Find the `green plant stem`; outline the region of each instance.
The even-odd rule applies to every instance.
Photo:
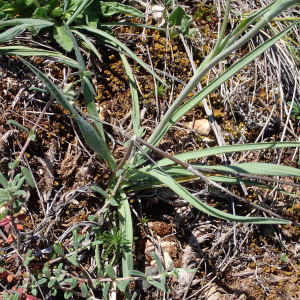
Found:
[[[249,32],[242,37],[232,45],[222,51],[207,64],[203,68],[200,72],[194,75],[193,77],[174,102],[162,119],[150,137],[148,142],[153,145],[157,145],[160,140],[161,132],[167,132],[166,126],[169,122],[176,111],[184,101],[192,90],[193,90],[209,70],[215,66],[215,65],[241,47],[253,37],[258,34],[261,29],[267,25],[270,20],[289,6],[297,3],[297,1],[295,0],[286,1],[287,3],[281,0],[275,3],[271,8],[253,28],[249,30]]]

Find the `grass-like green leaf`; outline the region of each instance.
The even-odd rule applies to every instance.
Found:
[[[165,184],[177,194],[199,210],[205,213],[214,217],[235,222],[247,223],[260,224],[287,224],[290,222],[285,220],[273,218],[253,217],[236,216],[219,210],[214,208],[203,202],[198,199],[190,193],[172,178],[160,170],[152,169],[148,173],[156,178]]]
[[[285,176],[300,177],[300,170],[292,167],[272,164],[266,163],[262,163],[250,162],[252,163],[247,163],[235,164],[228,166],[208,166],[202,165],[198,167],[205,168],[215,170],[225,171],[239,173],[245,173],[258,175],[277,176]],[[197,168],[197,165],[193,166]]]
[[[22,125],[17,122],[18,121],[12,120],[8,120],[7,123],[15,126],[19,128],[29,134],[29,130]]]
[[[140,112],[139,101],[136,83],[135,82],[132,70],[124,54],[120,54],[124,67],[128,77],[131,93],[132,102],[133,116],[135,118],[137,127],[139,127],[140,121]],[[138,132],[135,132],[136,135],[139,136]]]
[[[116,163],[111,153],[107,148],[107,145],[105,144],[100,136],[92,126],[82,118],[68,101],[65,97],[63,93],[40,71],[33,66],[25,60],[20,57],[19,58],[34,74],[40,78],[47,87],[50,92],[63,107],[73,114],[79,127],[82,134],[86,142],[93,151],[94,151],[106,161],[112,170],[116,167]]]
[[[4,43],[5,42],[13,39],[20,33],[25,29],[29,27],[28,26],[27,24],[22,24],[13,27],[0,34],[0,43]]]
[[[18,18],[9,20],[1,21],[0,22],[0,27],[11,26],[21,25],[25,25],[29,27],[32,27],[37,30],[37,29],[41,29],[47,27],[53,26],[53,22],[48,21],[39,19],[29,19],[31,18],[25,19],[21,19],[23,18],[17,19]]]
[[[232,145],[216,147],[205,149],[189,152],[182,153],[174,156],[178,159],[184,161],[196,159],[215,155],[225,153],[230,153],[246,151],[254,151],[266,149],[290,148],[295,147],[300,147],[300,142],[269,142],[265,143],[253,143],[236,145]],[[156,164],[161,167],[170,165],[175,163],[169,159],[163,159],[157,162]]]
[[[133,257],[132,253],[133,235],[132,217],[128,199],[126,195],[122,189],[119,189],[121,200],[120,202],[121,204],[118,209],[119,214],[120,230],[125,233],[124,238],[125,239],[129,241],[129,244],[124,247],[122,254],[122,269],[123,277],[125,277],[129,276],[129,270],[133,270]]]
[[[54,37],[61,47],[65,49],[65,50],[69,52],[72,50],[73,46],[72,40],[71,39],[66,29],[63,25],[59,25],[61,26],[54,26],[54,28],[53,33]]]
[[[70,66],[75,68],[80,69],[80,67],[78,63],[70,58],[58,52],[40,49],[37,49],[24,46],[7,46],[5,47],[0,47],[0,54],[3,55],[14,55],[25,56],[50,57],[55,58],[64,63]]]
[[[93,1],[94,0],[83,0],[79,7],[76,10],[72,16],[67,22],[66,24],[69,26],[82,11],[90,5]]]

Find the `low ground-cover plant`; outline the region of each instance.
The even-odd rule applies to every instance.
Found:
[[[88,33],[126,51],[128,55],[150,71],[148,66],[139,59],[125,46],[109,33],[101,30],[101,24],[68,26],[86,9],[91,7],[86,5],[80,12],[76,11],[67,18],[62,30],[72,44],[76,57],[76,61],[58,52],[32,49],[25,47],[0,47],[0,54],[10,54],[19,55],[19,59],[45,84],[52,97],[46,108],[50,105],[54,98],[74,117],[87,144],[94,152],[104,159],[111,172],[106,191],[98,187],[93,188],[105,198],[105,204],[96,216],[91,216],[89,226],[93,228],[93,236],[84,229],[78,237],[79,231],[74,226],[72,245],[62,246],[62,240],[50,250],[49,262],[43,264],[43,271],[33,275],[27,269],[27,279],[18,288],[29,290],[33,296],[37,296],[41,285],[48,286],[54,297],[59,289],[63,290],[66,300],[75,294],[92,299],[92,290],[102,288],[103,298],[108,300],[110,285],[112,281],[130,300],[129,287],[130,280],[147,279],[151,284],[165,292],[170,292],[165,285],[167,276],[171,275],[178,276],[181,270],[175,268],[171,273],[164,272],[159,258],[154,254],[160,274],[152,278],[148,278],[142,273],[133,269],[133,258],[132,254],[133,236],[132,220],[127,191],[150,187],[158,184],[166,186],[199,210],[214,217],[232,221],[262,224],[285,224],[289,222],[266,208],[253,203],[223,187],[221,183],[265,186],[269,185],[239,178],[246,177],[268,181],[285,182],[266,176],[285,176],[300,177],[300,171],[294,168],[276,165],[257,163],[247,163],[228,166],[201,166],[193,165],[187,162],[206,156],[243,151],[296,147],[300,146],[298,142],[279,142],[237,145],[211,148],[180,154],[172,157],[158,148],[160,141],[177,121],[223,83],[288,33],[298,22],[293,23],[283,31],[268,40],[235,64],[185,103],[186,98],[206,73],[215,65],[243,45],[276,16],[291,5],[297,4],[298,1],[278,1],[256,12],[242,22],[238,28],[224,38],[230,4],[228,0],[221,32],[214,50],[206,59],[169,109],[147,141],[143,140],[144,132],[140,126],[140,115],[138,94],[131,68],[124,54],[120,54],[130,82],[133,109],[132,120],[134,134],[128,136],[127,153],[118,165],[106,142],[106,136],[102,125],[98,118],[95,102],[95,92],[90,80],[91,73],[87,71],[85,62],[78,46],[78,40],[83,40],[98,57],[98,50],[90,43],[86,36]],[[82,91],[89,116],[93,121],[93,126],[76,110],[63,91],[38,69],[20,56],[32,55],[53,57],[79,71],[73,74],[78,75],[81,86],[78,95]],[[256,208],[254,216],[237,216],[214,208],[203,202],[193,195],[180,183],[183,177],[188,180],[197,178],[240,200]],[[96,261],[96,278],[84,278],[71,276],[64,268],[68,263],[80,268],[80,252],[93,250]],[[191,20],[183,14],[181,8],[176,8],[170,23],[174,34],[185,28],[190,36],[189,26]],[[115,207],[117,211],[112,232],[105,232],[104,227],[99,218],[103,213],[105,216],[109,207]],[[38,254],[27,251],[22,255],[24,267],[28,268]],[[47,21],[36,20],[26,22],[25,28],[34,26],[51,27],[54,23],[43,23]],[[151,150],[165,157],[153,164],[149,154]],[[121,255],[123,276],[119,277],[114,268]],[[20,26],[17,20],[0,21],[0,26]],[[4,40],[10,39],[17,35],[10,29],[1,34]],[[258,211],[262,211],[274,217],[260,217]],[[100,258],[100,246],[106,249],[105,255]],[[15,182],[18,186],[21,177],[17,174]],[[36,128],[35,126],[28,138],[28,144]],[[13,167],[17,167],[21,159],[20,155]],[[1,184],[5,183],[7,179],[2,175]],[[246,30],[251,24],[255,24],[251,30]],[[16,191],[12,191],[12,197],[17,196]],[[180,22],[187,22],[184,28]],[[161,81],[159,77],[151,71],[154,76]],[[12,204],[17,201],[13,197]],[[177,13],[178,19],[174,17]]]

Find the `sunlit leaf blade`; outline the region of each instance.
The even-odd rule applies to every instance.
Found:
[[[115,169],[116,165],[114,158],[101,138],[94,128],[87,122],[82,118],[81,118],[77,112],[65,97],[63,93],[40,71],[33,66],[25,60],[20,57],[19,58],[34,74],[40,78],[47,87],[51,93],[62,106],[73,114],[76,120],[82,134],[86,142],[92,150],[93,150],[107,162],[111,169]]]
[[[74,33],[80,37],[90,48],[95,54],[101,62],[102,58],[98,50],[97,49],[89,39],[83,34],[76,30],[70,30]]]
[[[54,23],[49,21],[38,19],[31,19],[27,18],[29,19],[14,19],[2,21],[0,21],[0,27],[9,26],[24,25],[28,25],[28,27],[32,27],[35,29],[41,29],[46,27],[53,26]]]
[[[22,24],[13,27],[7,30],[0,34],[0,43],[4,43],[5,42],[13,39],[20,33],[25,29],[29,27],[30,26],[26,24]]]
[[[105,191],[99,187],[97,186],[92,186],[91,189],[96,192],[100,194],[106,198],[106,200],[109,196],[109,194]]]
[[[0,54],[3,55],[14,55],[25,56],[50,57],[58,59],[67,64],[71,64],[70,66],[74,67],[79,69],[80,67],[76,61],[58,52],[40,49],[31,48],[24,46],[7,46],[5,47],[0,47]]]
[[[285,176],[300,177],[300,170],[292,167],[272,164],[266,163],[262,163],[250,162],[252,163],[247,163],[235,164],[228,166],[211,166],[199,165],[199,167],[204,168],[215,170],[225,171],[239,173],[245,173],[258,175],[277,176]],[[193,165],[196,167],[197,169],[197,165]]]
[[[225,153],[230,153],[246,151],[254,151],[266,149],[290,148],[295,147],[300,147],[300,142],[269,142],[265,143],[253,143],[236,145],[232,145],[217,147],[188,152],[183,153],[173,156],[182,161],[191,160],[214,155]],[[160,166],[166,166],[175,163],[168,159],[163,159],[159,161],[158,160],[157,165]]]
[[[73,46],[72,40],[71,39],[64,26],[63,25],[61,26],[54,26],[53,35],[56,40],[60,45],[63,48],[67,51],[69,52],[72,50]]]
[[[75,26],[72,28],[78,29],[82,29],[95,34],[107,40],[116,44],[122,49],[133,59],[138,63],[144,68],[153,76],[165,86],[167,87],[166,83],[154,72],[152,71],[150,67],[134,54],[130,49],[117,39],[109,34],[101,30],[87,26],[82,26]]]
[[[79,14],[93,2],[93,0],[83,0],[79,7],[77,9],[71,17],[67,22],[66,24],[68,25],[72,24],[72,23]]]
[[[74,36],[69,28],[67,24],[65,24],[65,29],[68,34],[71,41],[73,45],[75,51],[76,57],[76,58],[78,62],[81,67],[81,68],[84,72],[86,69],[85,63],[79,49],[78,45]]]
[[[132,253],[133,235],[132,217],[128,199],[126,194],[120,188],[121,204],[118,210],[119,214],[120,230],[125,233],[124,238],[125,239],[129,241],[129,244],[124,247],[122,254],[122,269],[123,277],[125,277],[129,276],[129,270],[133,270],[133,257]]]
[[[250,217],[236,216],[219,210],[214,208],[203,202],[198,199],[190,193],[172,178],[160,170],[153,169],[149,171],[149,174],[155,177],[162,182],[171,189],[177,194],[199,210],[211,216],[222,219],[231,221],[244,223],[263,224],[288,224],[289,221],[272,218],[254,217]]]

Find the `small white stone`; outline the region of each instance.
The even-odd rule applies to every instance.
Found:
[[[189,127],[192,131],[193,128],[194,131],[201,135],[208,136],[211,130],[211,128],[209,120],[205,119],[199,119],[201,120],[196,120],[194,123],[194,127],[193,125],[193,122],[189,122]]]
[[[164,7],[160,5],[155,5],[151,6],[151,11],[157,11],[153,13],[152,14],[152,18],[156,21],[158,26],[161,27],[165,22],[165,18],[164,20],[163,15]]]

